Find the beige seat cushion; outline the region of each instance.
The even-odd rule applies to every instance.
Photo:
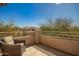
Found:
[[[21,46],[24,46],[24,43],[21,43]]]
[[[4,37],[4,39],[5,43],[10,44],[14,44],[14,42],[12,36],[7,36],[9,37]]]
[[[24,43],[17,43],[20,44],[22,46],[24,46]]]

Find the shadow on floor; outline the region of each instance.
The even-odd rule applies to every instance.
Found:
[[[49,56],[72,56],[70,54],[63,52],[54,48],[53,48],[40,44],[32,46],[37,49],[46,54]]]

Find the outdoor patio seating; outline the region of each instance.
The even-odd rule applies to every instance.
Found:
[[[13,40],[12,36],[7,36],[9,37],[5,37],[1,40],[0,41],[0,46],[2,51],[2,55],[9,56],[19,56],[23,54],[21,53],[25,51],[25,49],[24,42],[23,44],[21,40],[20,42],[18,41],[19,42],[15,44],[15,41],[18,42],[15,40]]]

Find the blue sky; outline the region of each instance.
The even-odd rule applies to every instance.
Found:
[[[45,22],[47,19],[47,18],[51,17],[55,19],[55,18],[59,17],[63,17],[72,18],[74,22],[74,24],[78,24],[79,22],[79,4],[60,4],[50,3],[52,4],[45,3],[41,4],[41,3],[36,4],[34,3],[18,3],[14,4],[16,3],[12,3],[10,4],[5,5],[7,6],[1,7],[0,8],[0,18],[4,20],[6,22],[11,18],[13,18],[14,19],[17,26],[37,26],[41,23]]]

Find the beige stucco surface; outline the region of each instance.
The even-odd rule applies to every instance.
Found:
[[[71,54],[75,55],[79,55],[79,41],[74,40],[70,40],[66,38],[67,39],[62,39],[62,38],[48,35],[41,35],[40,43],[48,46],[56,48],[65,52],[71,53]]]

